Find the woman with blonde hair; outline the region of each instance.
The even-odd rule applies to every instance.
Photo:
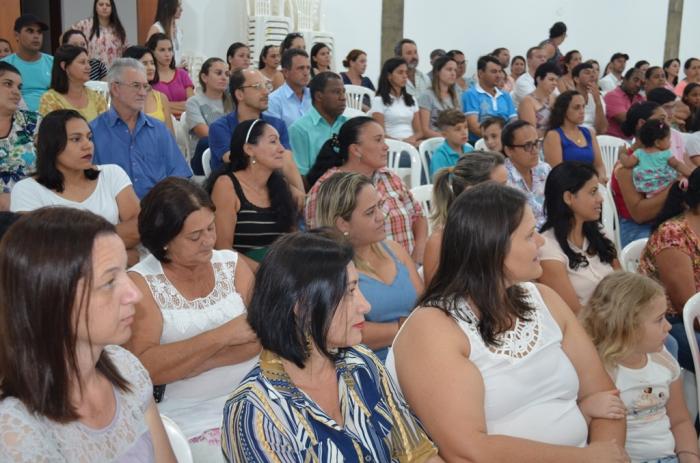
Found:
[[[340,231],[352,245],[354,249],[353,261],[359,273],[359,288],[372,307],[362,330],[363,343],[372,348],[381,361],[385,360],[388,349],[406,317],[411,313],[418,295],[423,291],[423,285],[412,259],[406,250],[396,242],[386,239],[385,214],[381,207],[381,200],[370,178],[358,173],[336,173],[327,179],[318,190],[316,209],[316,221],[319,226],[333,227]]]
[[[438,267],[444,225],[447,219],[448,209],[456,197],[465,190],[480,183],[491,180],[505,185],[507,178],[507,171],[504,164],[505,157],[499,153],[484,151],[474,151],[459,159],[456,165],[449,168],[440,170],[436,175],[433,182],[432,213],[430,220],[434,230],[428,239],[424,256],[423,274],[426,285],[429,284]]]

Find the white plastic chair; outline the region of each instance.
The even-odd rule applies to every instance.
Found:
[[[209,177],[212,171],[210,163],[211,159],[211,152],[210,148],[208,148],[203,152],[201,160],[202,166],[202,167],[205,177]]]
[[[623,248],[620,254],[620,263],[623,269],[629,272],[637,272],[641,255],[648,240],[648,238],[642,238],[631,242]]]
[[[425,216],[428,221],[428,228],[429,226],[428,234],[430,235],[432,232],[431,220],[430,222],[433,189],[433,184],[428,184],[426,185],[421,185],[411,188],[411,192],[415,200],[419,202],[423,210]]]
[[[483,138],[481,138],[475,142],[474,147],[475,150],[488,150],[488,149],[485,142]]]
[[[93,80],[85,82],[84,86],[89,89],[97,92],[101,94],[106,100],[108,105],[110,104],[110,97],[109,86],[108,82],[102,81],[96,81]]]
[[[613,169],[618,157],[618,151],[620,146],[628,147],[628,143],[624,140],[620,138],[608,135],[599,135],[596,137],[598,142],[608,178],[612,178]]]
[[[602,211],[602,222],[604,230],[608,238],[612,240],[619,253],[621,240],[620,239],[620,227],[618,213],[613,198],[609,189],[602,184],[598,187],[603,198]]]
[[[389,149],[387,163],[387,167],[399,176],[410,189],[421,185],[421,175],[423,167],[421,163],[419,152],[413,146],[408,143],[392,139],[385,139]],[[408,152],[410,159],[410,168],[400,168],[401,152]],[[407,181],[406,177],[410,179]]]
[[[420,154],[420,158],[423,168],[426,180],[430,181],[430,170],[429,168],[431,159],[434,152],[444,141],[444,137],[435,137],[424,140],[420,144],[418,150]]]
[[[189,161],[191,155],[189,152],[189,141],[186,126],[186,112],[183,112],[181,115],[179,120],[172,116],[172,120],[176,142],[185,158]]]
[[[347,84],[345,85],[346,97],[346,103],[348,107],[355,109],[362,110],[363,101],[365,96],[368,96],[370,103],[374,94],[372,90],[365,87],[356,85]]]
[[[193,457],[187,438],[177,424],[173,420],[166,416],[161,414],[161,418],[174,453],[178,463],[193,463]]]
[[[346,106],[346,108],[343,113],[344,116],[349,119],[356,117],[363,116],[367,116],[367,114],[359,109],[356,109],[349,106]]]
[[[683,321],[686,334],[690,348],[695,369],[695,395],[689,398],[687,389],[691,389],[691,384],[684,376],[684,387],[686,391],[685,395],[688,403],[688,408],[694,421],[695,415],[697,412],[698,404],[700,404],[700,390],[697,386],[700,382],[697,375],[700,374],[700,353],[694,327],[695,321],[700,315],[700,293],[697,293],[688,300],[684,306],[683,311]]]

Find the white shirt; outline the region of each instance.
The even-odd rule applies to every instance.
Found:
[[[379,113],[384,115],[384,125],[387,136],[394,139],[401,140],[414,135],[413,124],[413,119],[415,114],[419,109],[417,101],[414,97],[414,106],[407,106],[403,97],[397,99],[391,94],[392,104],[388,106],[384,104],[381,96],[375,96],[372,100],[372,106],[369,112],[370,115],[374,113]]]
[[[621,79],[619,79],[612,73],[610,73],[598,81],[602,92],[608,92],[614,89],[621,84]]]
[[[514,88],[511,94],[514,103],[517,109],[518,104],[524,99],[524,97],[535,91],[536,88],[533,76],[526,72],[522,75],[516,80]]]
[[[584,120],[582,125],[590,129],[596,130],[595,129],[596,104],[593,96],[589,91],[588,96],[588,100],[586,105],[584,109]],[[603,112],[605,112],[605,104],[603,98],[600,99]]]
[[[408,78],[406,84],[406,91],[415,98],[419,95],[424,91],[431,88],[431,79],[427,75],[416,69],[415,72],[415,84]]]
[[[75,208],[89,211],[101,216],[114,225],[119,224],[119,210],[116,198],[121,191],[132,184],[127,174],[120,166],[113,164],[107,164],[94,167],[100,171],[95,189],[90,196],[81,202],[72,201],[64,198],[39,183],[35,179],[30,177],[22,180],[15,185],[11,193],[10,211],[15,212],[28,212],[46,206],[61,206]]]
[[[700,155],[700,131],[697,132],[681,134],[685,143],[685,150],[689,157]]]

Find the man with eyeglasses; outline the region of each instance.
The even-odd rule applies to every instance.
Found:
[[[543,207],[544,201],[544,194],[546,179],[551,169],[548,164],[540,160],[540,152],[543,140],[538,139],[537,129],[528,122],[521,120],[516,120],[506,125],[503,129],[501,136],[502,146],[506,155],[505,166],[508,172],[507,185],[520,190],[525,193],[535,216],[538,230],[545,220],[545,216]]]
[[[163,123],[145,114],[143,110],[150,86],[147,81],[145,69],[140,62],[132,58],[121,58],[114,61],[106,77],[109,86],[111,98],[111,108],[90,123],[95,148],[94,157],[95,164],[116,164],[123,168],[129,176],[138,197],[143,198],[154,185],[165,178],[172,176],[190,178],[192,173],[173,136]]]

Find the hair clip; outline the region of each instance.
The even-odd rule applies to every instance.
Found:
[[[339,138],[337,133],[333,133],[330,139],[331,143],[331,147],[335,150],[334,151],[338,152],[340,147],[340,143]]]

